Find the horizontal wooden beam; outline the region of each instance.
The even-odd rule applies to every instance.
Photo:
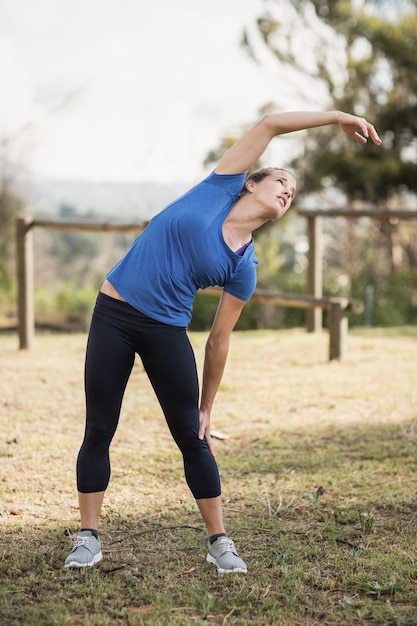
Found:
[[[417,219],[417,210],[385,209],[366,208],[356,209],[339,209],[335,208],[323,209],[300,209],[297,210],[297,214],[304,217],[344,217],[351,218],[368,217],[376,219]]]
[[[362,300],[349,298],[325,297],[317,297],[307,294],[298,294],[282,292],[276,292],[256,288],[251,299],[258,302],[287,307],[310,309],[317,307],[327,310],[331,309],[333,305],[339,305],[345,311],[351,313],[359,313],[363,311],[364,307]],[[200,291],[200,293],[210,295],[220,296],[223,290],[218,287],[209,287]]]
[[[271,304],[278,306],[291,307],[310,309],[319,307],[328,310],[329,347],[329,360],[339,359],[342,360],[346,357],[346,351],[348,328],[347,314],[354,312],[359,313],[363,311],[363,303],[359,300],[347,298],[317,297],[307,294],[297,294],[278,292],[273,292],[260,289],[255,289],[251,299],[262,303]],[[220,296],[223,290],[218,287],[209,287],[198,292],[202,294]]]
[[[40,220],[34,219],[28,226],[32,228],[38,226],[48,229],[55,229],[59,230],[109,232],[142,232],[148,223],[148,222],[133,224],[118,224],[107,222],[99,223],[87,222]]]

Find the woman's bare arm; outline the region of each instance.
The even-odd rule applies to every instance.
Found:
[[[213,404],[216,395],[222,378],[229,348],[230,335],[239,317],[244,306],[245,302],[225,292],[223,292],[211,330],[206,343],[203,373],[203,379],[200,406],[200,423],[199,438],[202,439],[205,437],[210,450],[214,457],[214,450],[210,434],[210,417]]]
[[[376,145],[380,145],[381,141],[373,125],[363,118],[338,111],[320,112],[298,111],[264,115],[241,139],[228,149],[215,168],[217,174],[232,174],[245,172],[262,156],[271,140],[275,137],[292,132],[312,128],[330,125],[338,125],[340,129],[360,143],[365,144],[369,137]]]

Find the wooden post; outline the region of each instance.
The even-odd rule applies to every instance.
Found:
[[[33,241],[33,234],[31,230],[33,223],[33,218],[25,216],[17,219],[16,224],[17,277],[18,289],[17,307],[18,305],[18,325],[19,347],[22,350],[32,348],[34,333],[34,294]]]
[[[346,313],[346,309],[347,303],[341,302],[334,302],[330,305],[329,312],[329,318],[328,322],[330,339],[329,352],[329,360],[337,359],[342,360],[346,357],[346,351],[348,328],[348,321]]]
[[[308,255],[307,284],[307,293],[317,298],[322,298],[322,218],[319,216],[307,216],[309,250]],[[322,317],[322,308],[317,307],[307,310],[307,332],[320,332],[323,326]]]

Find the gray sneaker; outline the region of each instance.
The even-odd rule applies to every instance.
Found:
[[[87,530],[78,533],[74,540],[74,548],[65,561],[64,567],[89,567],[93,566],[102,560],[102,556],[100,540],[95,538],[91,531]]]
[[[238,556],[233,540],[227,536],[222,536],[208,546],[208,553],[206,559],[209,563],[216,565],[219,575],[230,573],[247,573],[247,567],[244,561]]]

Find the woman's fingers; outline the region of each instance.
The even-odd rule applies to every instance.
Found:
[[[362,144],[366,143],[369,137],[375,145],[380,145],[382,142],[378,134],[373,125],[366,120],[366,119],[353,116],[349,116],[346,120],[341,121],[340,125],[343,131],[350,136],[351,136],[358,142]]]

